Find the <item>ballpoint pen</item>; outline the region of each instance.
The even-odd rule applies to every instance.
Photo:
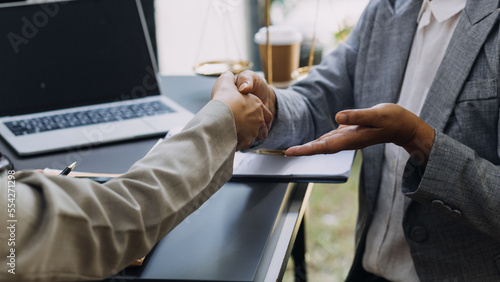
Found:
[[[67,167],[64,168],[59,175],[65,176],[69,174],[74,168],[76,166],[76,162],[73,162],[72,164]]]

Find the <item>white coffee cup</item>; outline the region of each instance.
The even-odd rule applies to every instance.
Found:
[[[269,31],[270,43],[272,51],[272,81],[275,86],[280,87],[287,87],[293,80],[293,72],[297,70],[299,66],[300,50],[300,45],[302,41],[302,34],[296,28],[288,26],[280,26],[270,26]],[[254,35],[254,41],[259,44],[259,48],[263,71],[267,80],[269,81],[267,63],[267,50],[266,46],[267,40],[267,28],[263,27]]]

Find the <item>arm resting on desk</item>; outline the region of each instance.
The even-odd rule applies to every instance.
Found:
[[[9,230],[4,227],[0,228],[0,255],[4,270],[0,271],[0,280],[40,281],[69,280],[88,280],[105,278],[121,270],[135,260],[147,254],[154,245],[158,241],[209,198],[231,177],[233,159],[237,141],[234,120],[230,109],[221,102],[212,101],[194,117],[182,132],[164,141],[145,157],[136,163],[122,176],[104,184],[99,184],[89,180],[58,176],[49,176],[34,172],[16,173],[16,240],[15,251],[16,263],[15,276],[6,272],[5,261],[11,250],[5,240],[9,235]],[[3,225],[7,224],[7,181],[4,174],[1,179],[0,207]]]

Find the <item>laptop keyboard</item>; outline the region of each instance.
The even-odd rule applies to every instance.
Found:
[[[154,101],[130,105],[116,106],[105,108],[53,115],[49,116],[5,122],[4,123],[11,131],[16,136],[43,132],[60,129],[89,125],[95,124],[129,119],[174,112],[174,110],[159,101]]]

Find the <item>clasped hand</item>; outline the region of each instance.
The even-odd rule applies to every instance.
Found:
[[[234,75],[230,72],[224,72],[217,80],[212,90],[212,99],[218,100],[228,105],[232,112],[234,117],[238,142],[235,150],[240,150],[248,148],[256,141],[260,141],[266,138],[274,116],[259,98],[252,94],[242,95],[236,87]]]

